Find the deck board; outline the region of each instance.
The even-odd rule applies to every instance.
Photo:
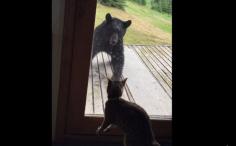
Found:
[[[86,100],[85,113],[89,113],[93,114],[94,112],[94,105],[93,96],[94,98],[93,93],[92,78],[92,64],[90,64],[90,68],[88,82],[87,93]]]
[[[156,45],[160,47],[170,55],[172,56],[172,47],[167,45]]]
[[[93,77],[93,84],[94,100],[94,113],[97,114],[103,114],[103,110],[102,95],[100,84],[99,76],[98,63],[98,56],[95,56],[93,60],[92,59],[92,63],[93,73],[92,71]]]
[[[170,52],[168,48],[165,46],[155,46],[161,48],[161,51],[162,49],[164,53],[165,51],[165,54],[169,56],[171,60],[172,56],[172,52]]]
[[[171,100],[167,94],[160,85],[145,67],[140,59],[133,49],[131,49],[125,48],[125,57],[126,59],[124,68],[123,75],[128,77],[127,84],[129,87],[134,98],[135,98],[135,102],[141,106],[146,110],[149,115],[171,115]]]
[[[161,63],[170,73],[171,74],[172,74],[172,70],[171,66],[170,66],[166,63],[167,62],[163,60],[160,55],[156,53],[153,49],[156,49],[152,47],[148,47],[146,48],[152,51],[152,53],[159,62],[161,62]]]
[[[155,71],[155,69],[152,64],[151,65],[147,58],[140,50],[141,50],[140,46],[136,46],[136,48],[134,48],[134,49],[139,56],[141,60],[142,60],[149,70],[152,75],[153,73],[153,75],[156,79],[157,83],[158,81],[159,83],[167,93],[171,98],[172,92],[171,88],[167,85],[165,80],[163,79],[159,73]]]
[[[172,63],[166,56],[165,54],[164,56],[162,49],[160,52],[160,49],[156,46],[152,46],[152,48],[156,48],[152,50],[157,53],[170,67],[172,67]]]
[[[154,57],[152,51],[149,50],[142,46],[141,52],[145,55],[148,60],[153,66],[158,74],[161,74],[159,75],[163,78],[170,88],[171,88],[172,84],[171,78],[171,74],[167,71],[165,69],[161,64],[159,64],[158,60]]]
[[[107,77],[106,70],[104,66],[105,65],[103,61],[102,55],[101,53],[97,55],[98,61],[99,77],[100,83],[100,87],[102,100],[103,108],[105,108],[105,103],[107,100],[107,93],[106,88],[103,88],[107,86],[108,82]]]
[[[155,61],[158,65],[165,73],[166,75],[167,73],[167,75],[171,80],[172,76],[172,70],[170,66],[166,67],[164,63],[163,64],[164,61],[158,57],[158,56],[153,50],[153,48],[147,47],[145,47],[145,50],[150,53],[152,57],[153,57]]]
[[[167,53],[166,52],[164,48],[165,47],[159,46],[155,46],[161,53],[162,51],[162,53],[165,57],[166,58],[171,62],[172,62],[172,57]]]
[[[133,45],[128,45],[124,47],[125,59],[125,63],[122,78],[128,77],[127,83],[125,86],[122,98],[128,101],[137,103],[145,109],[150,116],[155,117],[161,117],[159,116],[169,117],[173,114],[171,113],[172,95],[172,58],[171,47],[167,46],[155,46]],[[85,112],[86,116],[103,116],[105,102],[107,101],[107,94],[106,90],[108,81],[107,78],[111,78],[113,71],[111,65],[111,60],[110,56],[105,53],[99,53],[92,61],[89,73],[88,85],[87,92]]]

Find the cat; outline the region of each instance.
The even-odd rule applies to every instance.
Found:
[[[144,109],[140,106],[134,103],[129,102],[121,98],[123,91],[127,78],[123,79],[125,80],[117,81],[113,81],[110,79],[108,79],[108,84],[107,89],[108,99],[106,102],[105,106],[104,119],[102,124],[98,128],[96,132],[97,134],[101,134],[103,132],[107,132],[113,127],[117,127],[121,128],[124,133],[124,145],[127,146],[160,146],[160,145],[155,139],[155,138],[149,116],[148,115]]]

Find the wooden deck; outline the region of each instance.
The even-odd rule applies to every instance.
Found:
[[[171,118],[172,112],[172,46],[161,46],[157,45],[153,46],[135,45],[126,45],[124,49],[125,51],[125,63],[124,67],[123,76],[128,78],[122,98],[128,101],[137,103],[145,109],[150,116],[154,118],[159,117]],[[112,69],[110,63],[110,56],[105,53],[99,53],[92,61],[90,69],[88,85],[86,101],[85,116],[102,116],[104,111],[104,106],[107,99],[106,87],[108,82],[107,77],[112,77]]]

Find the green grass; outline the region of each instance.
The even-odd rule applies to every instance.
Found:
[[[147,22],[148,23],[150,23],[156,27],[157,27],[169,33],[171,33],[171,20],[172,18],[169,14],[169,16],[166,14],[165,13],[163,14],[159,12],[155,11],[151,9],[146,6],[142,6],[132,2],[128,1],[126,1],[127,6],[125,8],[126,12],[137,16],[141,18]]]
[[[166,44],[165,41],[160,40],[156,40],[155,36],[141,31],[138,31],[134,29],[128,29],[128,30],[124,38],[125,42],[125,44],[147,44],[145,45],[152,44]]]
[[[112,16],[115,17],[119,18],[123,20],[132,20],[132,24],[131,25],[128,29],[124,39],[126,45],[127,44],[171,44],[172,24],[171,20],[173,20],[171,16],[166,14],[162,14],[156,11],[150,9],[148,5],[147,6],[143,6],[130,1],[126,1],[125,11],[118,9],[101,5],[102,4],[97,4],[96,17],[95,26],[96,26],[102,22],[105,18],[106,13],[111,13]]]

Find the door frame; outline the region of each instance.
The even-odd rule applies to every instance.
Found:
[[[114,141],[121,140],[122,133],[118,130],[115,130],[110,133],[103,136],[96,137],[95,132],[96,128],[100,125],[103,119],[102,117],[84,117],[88,79],[90,62],[92,44],[92,40],[94,25],[96,9],[97,0],[65,0],[64,21],[62,47],[61,59],[59,92],[56,124],[55,143],[63,143],[66,141],[75,141],[92,137],[96,139],[103,140],[108,140],[108,139]],[[158,139],[171,139],[172,129],[172,119],[158,119],[156,120],[152,120],[153,129]]]

